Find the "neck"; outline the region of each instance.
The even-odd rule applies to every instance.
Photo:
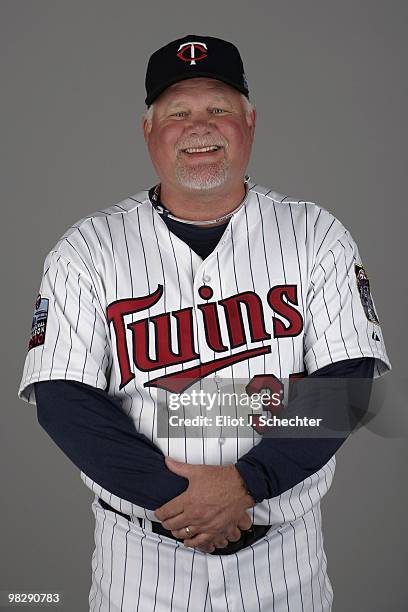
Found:
[[[237,208],[245,196],[246,191],[244,181],[242,180],[232,188],[223,186],[217,189],[198,191],[200,190],[182,191],[162,182],[160,189],[160,199],[163,205],[175,216],[182,219],[197,221],[205,221],[220,217],[227,214]]]

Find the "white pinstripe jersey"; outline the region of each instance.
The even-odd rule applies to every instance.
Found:
[[[34,382],[52,379],[72,379],[106,390],[132,419],[137,430],[149,437],[165,454],[190,463],[220,464],[233,463],[262,439],[257,435],[241,438],[156,438],[157,411],[164,409],[157,401],[158,385],[171,389],[183,375],[198,377],[198,364],[206,376],[250,379],[257,374],[272,373],[282,379],[296,372],[310,372],[336,361],[365,356],[376,358],[375,377],[391,368],[357,246],[347,229],[329,212],[314,202],[294,200],[250,182],[245,204],[232,217],[215,250],[204,260],[168,229],[158,212],[152,206],[146,190],[80,220],[66,231],[46,257],[34,315],[31,340],[18,393],[21,398],[35,405]],[[259,503],[253,509],[253,522],[264,524],[293,520],[307,512],[330,487],[335,465],[334,457],[314,476],[279,496]],[[153,512],[111,494],[81,471],[83,482],[115,508],[132,515],[157,520]]]

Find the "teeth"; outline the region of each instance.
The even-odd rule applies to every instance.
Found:
[[[199,153],[211,151],[215,151],[219,149],[220,147],[216,145],[212,146],[199,148],[188,148],[184,150],[188,153]]]

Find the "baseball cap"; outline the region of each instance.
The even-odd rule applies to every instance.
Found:
[[[145,82],[147,96],[145,100],[146,105],[150,106],[155,99],[169,86],[179,81],[196,77],[205,77],[217,79],[233,87],[248,97],[249,91],[242,60],[239,52],[236,46],[230,42],[214,37],[191,34],[167,44],[156,51],[150,57],[147,68]]]

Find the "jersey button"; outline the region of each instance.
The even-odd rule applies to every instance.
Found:
[[[211,280],[211,276],[207,274],[204,274],[203,277],[203,282],[207,283],[208,282]]]
[[[219,440],[219,444],[222,445],[224,444],[226,440],[225,437],[220,437]]]

